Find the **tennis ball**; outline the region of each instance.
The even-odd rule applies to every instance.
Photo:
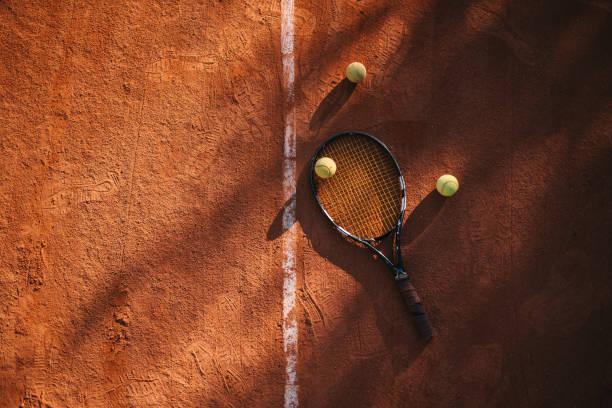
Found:
[[[322,157],[317,160],[315,164],[315,173],[320,177],[324,179],[330,178],[335,174],[336,170],[336,163],[330,158],[326,157]]]
[[[362,81],[366,76],[366,68],[362,63],[358,62],[353,62],[347,66],[346,72],[346,76],[350,81],[354,83],[358,83]]]
[[[442,196],[449,197],[455,194],[459,188],[459,184],[457,178],[452,175],[447,174],[442,176],[437,180],[436,187],[437,190]]]

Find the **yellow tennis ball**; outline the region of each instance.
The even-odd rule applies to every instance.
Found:
[[[323,158],[318,159],[315,165],[315,173],[320,177],[324,179],[330,178],[335,174],[336,170],[336,164],[331,158],[325,157],[321,157]]]
[[[366,76],[366,68],[362,63],[358,62],[353,62],[347,66],[346,72],[346,76],[350,81],[354,83],[358,83],[362,81]]]
[[[459,188],[459,184],[457,178],[452,175],[447,174],[442,176],[437,180],[436,187],[437,190],[442,196],[449,197],[455,194]]]

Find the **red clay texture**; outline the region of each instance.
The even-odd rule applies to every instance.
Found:
[[[540,1],[295,1],[295,26],[297,166],[297,312],[299,332],[298,378],[300,407],[612,407],[612,182],[612,6],[608,0]],[[0,4],[0,407],[283,407],[286,359],[283,349],[282,174],[284,124],[279,1],[85,2],[8,2]],[[385,264],[339,236],[318,210],[309,187],[309,161],[317,146],[331,134],[350,129],[365,131],[381,139],[397,157],[407,182],[407,208],[402,247],[407,267],[439,336],[427,345],[420,340]],[[446,200],[434,190],[438,176],[449,173],[459,178],[460,192]],[[363,61],[369,75],[357,86],[343,81],[346,65],[353,61]]]

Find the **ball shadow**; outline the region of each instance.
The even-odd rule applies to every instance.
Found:
[[[356,84],[349,81],[349,80],[345,78],[340,82],[334,88],[321,102],[315,112],[309,124],[309,129],[312,131],[316,131],[341,109],[353,92],[356,86]]]
[[[447,198],[441,196],[434,188],[409,214],[405,219],[402,228],[402,250],[404,250],[421,235],[434,220],[440,212]]]

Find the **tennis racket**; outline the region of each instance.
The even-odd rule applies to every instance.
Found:
[[[423,308],[421,301],[404,268],[400,246],[400,237],[406,201],[404,181],[398,164],[387,147],[373,136],[357,131],[349,131],[334,135],[323,143],[313,156],[310,173],[312,189],[317,202],[325,216],[341,234],[368,248],[388,265],[394,273],[396,284],[415,321],[416,326],[422,337],[428,340],[436,335]],[[314,171],[316,161],[323,157],[329,157],[335,161],[337,169],[335,175],[326,179],[318,177]],[[374,246],[393,233],[395,238],[394,263]]]

